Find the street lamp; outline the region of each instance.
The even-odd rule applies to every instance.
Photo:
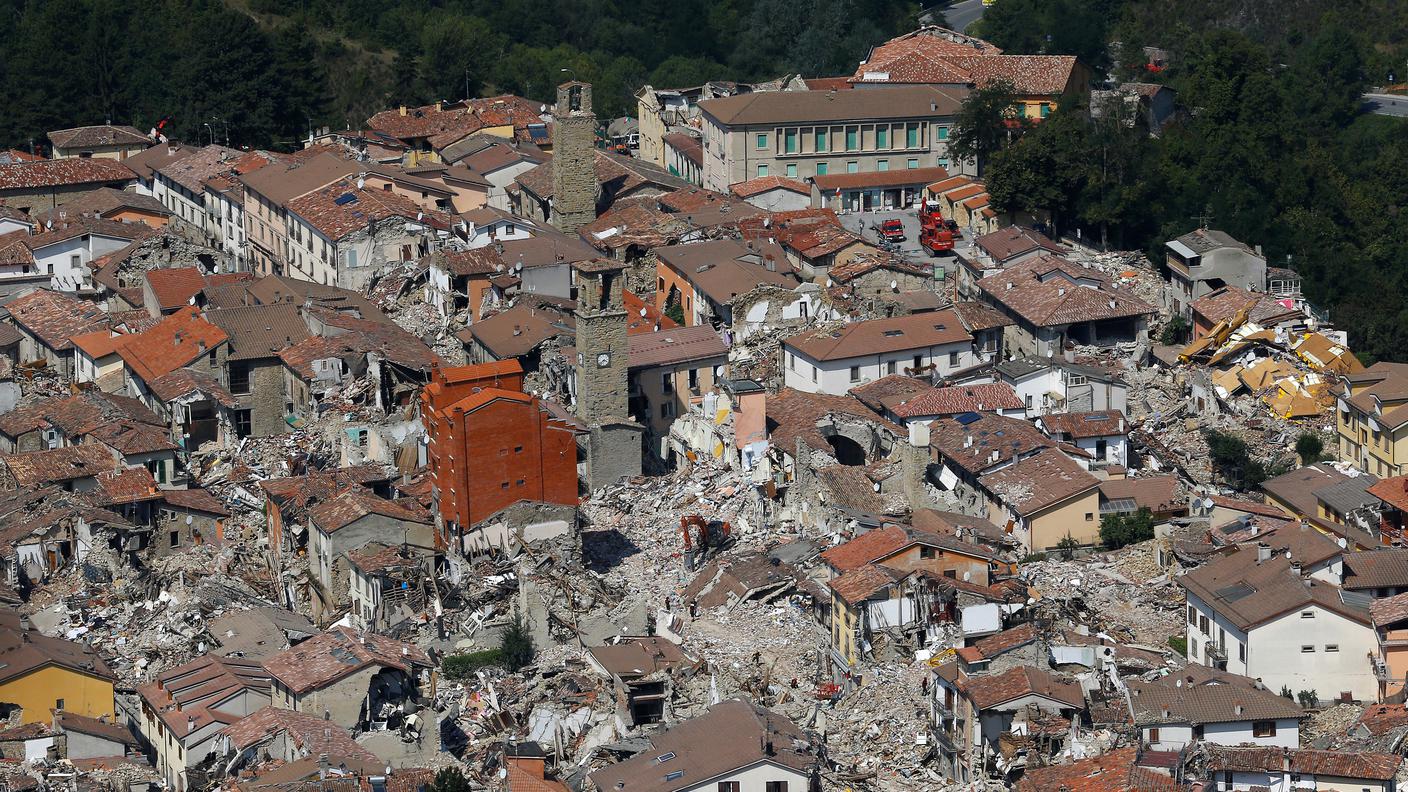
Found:
[[[575,71],[569,68],[563,68],[559,70],[563,73],[569,74],[572,82],[576,82],[577,80],[575,73]]]
[[[213,129],[209,123],[206,121],[203,125],[207,131],[209,131],[211,136],[210,143],[212,145],[214,145],[214,136]]]

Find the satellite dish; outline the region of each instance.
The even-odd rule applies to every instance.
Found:
[[[897,281],[892,279],[890,283],[890,287],[892,290],[897,290],[898,285]]]
[[[187,515],[185,519],[185,524],[189,525],[193,524],[193,518],[191,515]]]
[[[545,114],[548,110],[548,105],[544,104],[540,106],[540,112]]]
[[[523,263],[520,261],[516,263],[514,268],[515,272],[521,272],[523,268]]]
[[[357,182],[357,187],[360,191],[365,188],[365,180],[363,176],[359,176]]]
[[[642,306],[639,313],[641,317],[645,317],[647,314],[647,309],[643,307]]]
[[[881,488],[880,482],[873,482],[872,485],[873,491],[878,493]]]
[[[424,217],[424,213],[422,212],[418,212],[416,218],[418,222],[422,221]]]
[[[505,767],[501,767],[496,774],[499,779],[504,779],[507,775],[507,771]]]
[[[963,577],[964,582],[971,582],[971,571],[965,571]]]

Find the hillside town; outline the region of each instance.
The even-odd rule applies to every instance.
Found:
[[[820,792],[824,790],[1398,790],[1408,768],[1408,363],[1362,362],[1293,268],[1205,219],[1149,256],[1058,231],[1050,215],[1000,211],[986,189],[984,162],[949,150],[969,95],[999,82],[1019,97],[1011,112],[1038,125],[1072,96],[1153,136],[1179,111],[1169,88],[1138,82],[1103,89],[1075,56],[1015,55],[956,31],[928,25],[859,53],[855,74],[638,89],[635,118],[598,118],[590,84],[565,74],[551,104],[509,94],[386,108],[348,129],[314,129],[290,152],[187,142],[113,123],[34,133],[45,144],[0,155],[0,776],[4,792],[467,792]]]

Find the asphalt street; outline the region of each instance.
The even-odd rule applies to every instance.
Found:
[[[1364,106],[1370,112],[1376,114],[1403,117],[1408,117],[1408,96],[1368,93],[1363,96]]]

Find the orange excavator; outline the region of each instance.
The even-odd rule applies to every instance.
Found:
[[[729,522],[716,520],[707,520],[699,515],[686,515],[681,518],[681,531],[686,564],[691,569],[697,568],[698,563],[707,555],[728,546],[732,541],[732,530]]]

